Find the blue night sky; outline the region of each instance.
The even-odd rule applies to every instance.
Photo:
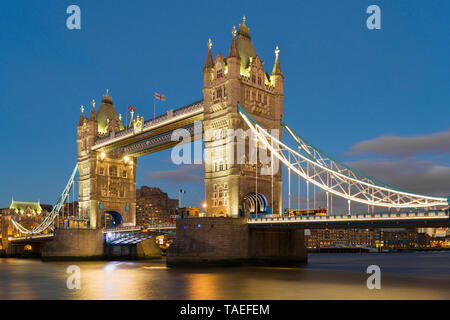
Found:
[[[202,69],[206,55],[208,37],[213,40],[213,55],[228,53],[233,25],[238,25],[245,14],[255,48],[270,73],[273,66],[275,45],[281,47],[280,59],[285,78],[284,117],[301,135],[331,155],[375,177],[414,191],[438,195],[450,195],[450,125],[450,2],[446,0],[420,1],[393,0],[291,1],[210,1],[36,1],[3,1],[0,7],[0,107],[1,113],[0,208],[9,206],[12,195],[18,200],[55,204],[76,162],[76,128],[82,103],[90,110],[90,101],[95,98],[98,107],[107,87],[117,109],[125,119],[126,105],[134,105],[148,120],[153,114],[153,92],[157,91],[166,95],[168,101],[157,105],[157,114],[202,99]],[[204,196],[201,167],[178,167],[172,164],[169,150],[138,159],[137,185],[159,186],[175,199],[179,188],[187,189],[182,205],[200,206]],[[66,9],[71,3],[81,7],[81,30],[68,30]],[[366,9],[371,3],[381,7],[381,30],[368,30]]]

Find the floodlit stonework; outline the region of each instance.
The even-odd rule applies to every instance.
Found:
[[[205,138],[205,149],[211,160],[205,162],[205,197],[207,204],[207,215],[213,217],[225,216],[230,217],[248,216],[250,212],[248,197],[253,193],[260,194],[260,198],[267,200],[267,210],[277,214],[281,212],[281,169],[276,170],[274,175],[261,175],[262,162],[258,160],[258,175],[256,180],[256,164],[249,161],[249,138],[245,143],[245,159],[235,159],[237,153],[237,139],[231,136],[227,136],[227,131],[241,129],[245,131],[249,129],[237,112],[238,102],[260,125],[269,130],[278,129],[281,135],[280,119],[283,113],[283,76],[278,57],[279,51],[277,47],[275,63],[271,75],[265,72],[264,63],[255,51],[248,28],[245,23],[245,18],[238,30],[233,28],[231,46],[227,57],[223,57],[219,52],[213,60],[211,39],[208,44],[208,52],[203,71],[204,117],[204,131],[215,130],[219,133],[210,139]],[[226,149],[227,144],[233,148],[234,159],[227,158],[230,154]]]
[[[96,139],[116,132],[123,129],[123,125],[115,109],[111,98],[107,92],[103,97],[102,103],[96,114],[94,101],[89,119],[83,115],[83,107],[77,129],[79,184],[79,200],[80,216],[89,218],[91,229],[100,228],[105,225],[105,216],[109,215],[112,220],[125,225],[135,225],[136,213],[136,158],[128,157],[120,153],[111,152],[107,154],[102,152],[98,152],[91,149]]]

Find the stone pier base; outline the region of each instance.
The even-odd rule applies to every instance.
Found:
[[[221,218],[210,217],[206,218],[186,218],[177,220],[176,240],[169,248],[167,252],[167,267],[196,267],[250,265],[277,266],[297,266],[307,263],[307,252],[305,247],[304,234],[303,230],[273,229],[249,229],[245,219],[239,218]]]
[[[94,230],[88,229],[73,230],[57,229],[53,240],[48,243],[42,250],[42,259],[45,260],[98,260],[102,259],[103,253],[103,231],[98,229]]]

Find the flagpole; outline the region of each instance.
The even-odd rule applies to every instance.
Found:
[[[155,119],[156,115],[155,117],[156,103],[156,98],[154,95],[154,116],[153,120],[155,120]]]

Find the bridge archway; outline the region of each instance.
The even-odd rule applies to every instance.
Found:
[[[247,216],[251,214],[256,214],[267,213],[268,211],[268,203],[267,199],[264,194],[260,193],[250,192],[244,198],[242,202],[241,213],[242,216]]]
[[[120,226],[123,222],[123,215],[116,211],[105,211],[103,217],[103,225],[108,228],[114,228]]]

